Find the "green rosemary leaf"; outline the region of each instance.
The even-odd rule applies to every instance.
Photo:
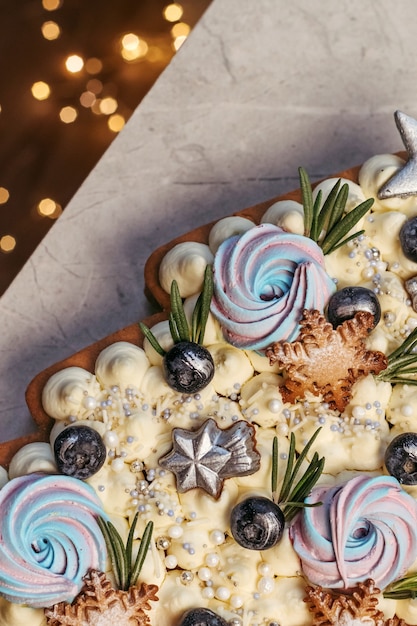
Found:
[[[384,380],[385,382],[389,382],[392,384],[398,384],[417,385],[417,380],[412,378],[401,377],[397,377],[393,376],[388,379],[379,379],[378,377],[378,380]]]
[[[114,525],[108,520],[107,525],[113,543],[117,561],[118,561],[119,581],[118,585],[120,590],[127,590],[128,579],[129,577],[128,572],[126,550],[120,535]]]
[[[192,313],[191,324],[191,341],[196,342],[194,343],[199,343],[200,328],[201,310],[201,303],[202,297],[201,299],[202,294],[200,293],[195,305]]]
[[[293,479],[292,474],[292,470],[295,457],[295,437],[293,432],[291,432],[290,437],[290,445],[287,460],[286,472],[285,473],[280,493],[278,497],[278,502],[284,501],[288,496],[291,486]]]
[[[328,254],[332,250],[334,246],[338,244],[370,209],[374,201],[373,199],[368,199],[363,202],[341,218],[326,235],[321,245],[324,254]]]
[[[107,522],[101,517],[97,517],[97,522],[104,537],[107,549],[110,559],[115,577],[116,584],[119,588],[120,578],[120,573],[115,549],[114,548],[111,536],[107,526]]]
[[[153,522],[149,521],[146,526],[142,537],[138,553],[134,564],[131,570],[129,580],[129,586],[133,586],[136,585],[138,579],[149,548],[150,543],[153,531]]]
[[[403,578],[392,583],[384,590],[383,595],[385,598],[396,599],[415,599],[417,596],[417,574],[412,574]]]
[[[300,507],[304,506],[304,500],[308,496],[320,477],[323,471],[325,461],[324,457],[320,458],[317,452],[315,452],[305,471],[293,487],[295,481],[303,463],[306,457],[321,429],[321,426],[315,432],[305,446],[294,466],[295,452],[295,438],[294,433],[291,433],[290,442],[290,448],[285,476],[278,500],[283,512],[286,522],[291,521],[298,511]]]
[[[151,345],[156,351],[159,354],[163,357],[164,355],[165,357],[166,352],[159,343],[153,334],[147,326],[141,322],[139,322],[139,326],[142,333],[148,340]]]
[[[179,343],[181,340],[174,317],[173,313],[171,312],[170,312],[168,321],[169,323],[169,327],[171,336],[173,340],[174,344]]]
[[[310,234],[310,238],[317,242],[321,231],[319,225],[320,207],[322,199],[322,192],[323,191],[319,190],[314,203],[313,210],[313,217],[311,229]]]
[[[417,384],[417,380],[408,377],[417,373],[417,353],[415,352],[417,345],[417,327],[409,335],[398,348],[388,355],[388,365],[386,369],[382,371],[376,376],[377,380],[381,380],[391,383]]]
[[[199,334],[197,338],[197,343],[201,344],[203,343],[206,326],[210,311],[210,306],[213,294],[214,286],[212,266],[207,265],[205,271],[202,291],[200,295],[201,301],[201,305],[199,319]]]
[[[300,167],[298,170],[299,174],[300,185],[302,196],[302,202],[304,210],[304,232],[305,236],[310,236],[310,234],[313,218],[313,201],[312,190],[310,180],[308,174],[304,168]]]
[[[413,350],[417,343],[417,328],[415,328],[397,349],[388,355],[388,359],[389,363],[397,360],[397,358],[409,353]]]
[[[132,566],[132,553],[134,537],[134,533],[137,523],[139,512],[136,512],[132,523],[129,532],[126,547],[127,566],[129,574],[129,580]]]
[[[180,294],[177,282],[174,279],[171,284],[171,290],[170,297],[172,313],[178,332],[181,341],[190,341],[190,331],[183,307],[183,303]]]
[[[126,552],[119,534],[118,532],[111,522],[105,520],[101,517],[97,517],[97,521],[106,543],[112,565],[117,587],[123,590],[126,583],[127,571],[127,567]]]
[[[277,489],[278,477],[278,439],[276,436],[273,439],[272,454],[272,463],[271,482],[271,486],[273,500]]]
[[[322,428],[320,426],[314,433],[305,446],[301,452],[293,471],[293,481],[297,474],[301,467],[301,466],[318,435]]]
[[[319,228],[319,237],[322,230],[327,230],[331,227],[330,223],[334,209],[335,203],[337,198],[341,182],[341,179],[339,179],[332,188],[327,197],[320,212],[320,217],[318,226]]]
[[[346,244],[347,242],[357,238],[365,232],[364,230],[360,230],[355,232],[333,246],[331,248],[327,254],[329,254],[340,247]]]
[[[327,228],[328,233],[339,221],[343,216],[346,210],[346,205],[348,197],[349,192],[349,188],[346,182],[341,187],[335,199],[334,205],[332,213],[329,217]]]

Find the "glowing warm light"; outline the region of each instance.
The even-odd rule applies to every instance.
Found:
[[[43,217],[48,217],[52,219],[56,219],[62,212],[62,207],[51,198],[43,198],[39,203],[37,208],[38,213]]]
[[[168,5],[163,9],[163,14],[164,18],[168,21],[173,22],[180,20],[183,14],[183,7],[178,3],[172,3]]]
[[[126,122],[124,117],[119,114],[115,114],[110,116],[107,123],[110,130],[114,132],[120,132],[124,126]]]
[[[5,188],[4,187],[0,187],[0,204],[5,204],[8,200],[10,196],[10,195],[9,191]]]
[[[78,114],[77,110],[74,107],[68,106],[61,108],[59,115],[61,121],[68,124],[73,122],[77,119]]]
[[[11,235],[5,235],[0,238],[0,247],[1,251],[5,252],[9,252],[13,251],[16,245],[16,238]]]
[[[36,82],[32,85],[31,90],[33,97],[38,100],[43,100],[47,99],[50,95],[50,88],[48,84],[42,81],[37,81],[39,82]]]
[[[96,79],[92,79],[87,82],[87,90],[95,94],[99,94],[102,90],[103,88],[103,84],[100,80]]]
[[[42,5],[45,10],[51,11],[55,10],[59,8],[61,4],[61,0],[42,0]]]
[[[83,69],[84,65],[84,60],[78,55],[75,54],[73,55],[68,56],[65,62],[66,69],[71,73],[75,73],[79,72]]]
[[[90,74],[93,75],[97,74],[101,72],[103,68],[103,64],[101,60],[95,57],[93,57],[86,60],[85,67],[86,71]]]
[[[60,35],[61,31],[59,25],[53,21],[47,21],[42,24],[41,31],[44,38],[48,40],[53,40],[57,39]]]
[[[117,100],[111,97],[104,97],[100,102],[99,107],[102,114],[109,115],[113,114],[117,109],[118,108],[118,104]]]
[[[174,38],[179,37],[185,37],[189,34],[191,29],[189,25],[184,22],[180,22],[176,24],[171,28],[172,37],[173,36]]]
[[[128,33],[122,37],[121,42],[122,47],[127,50],[134,50],[138,47],[139,43],[140,40],[138,36],[132,33]]]
[[[94,93],[90,91],[86,91],[81,94],[80,98],[80,102],[82,106],[86,108],[90,108],[95,102],[96,101],[96,97]]]
[[[173,43],[173,46],[176,51],[180,50],[179,49],[183,44],[187,37],[185,36],[178,36],[180,37],[176,37]]]
[[[141,39],[136,35],[132,33],[128,33],[123,36],[120,41],[121,47],[121,55],[124,60],[129,61],[133,61],[145,56],[148,51],[148,45],[145,40]]]

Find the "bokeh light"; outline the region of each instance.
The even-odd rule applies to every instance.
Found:
[[[10,235],[5,235],[0,238],[0,250],[5,253],[12,252],[16,246],[16,240],[14,236]]]
[[[43,100],[47,99],[50,95],[51,91],[49,86],[46,82],[42,81],[37,81],[32,85],[31,90],[33,97],[38,100]]]
[[[49,11],[53,11],[59,9],[61,5],[61,0],[42,0],[42,5],[45,10]]]
[[[59,26],[56,22],[52,21],[47,21],[42,24],[41,31],[44,38],[51,41],[55,40],[59,37],[61,32]]]
[[[9,189],[3,188],[5,187],[0,187],[0,204],[4,204],[9,200],[10,194],[8,190]]]
[[[166,20],[170,22],[174,22],[180,20],[183,14],[183,8],[181,4],[177,3],[171,3],[165,7],[163,11],[163,15]]]
[[[74,107],[70,106],[66,106],[61,109],[59,113],[59,118],[60,116],[61,121],[67,124],[73,123],[76,119],[78,115],[77,111]]]
[[[108,126],[111,131],[116,132],[120,132],[124,126],[125,124],[125,119],[122,115],[118,114],[114,114],[108,118]]]
[[[78,54],[75,54],[68,56],[65,61],[65,65],[68,72],[73,73],[77,73],[81,71],[83,69],[84,65],[84,61],[81,56],[77,55]]]

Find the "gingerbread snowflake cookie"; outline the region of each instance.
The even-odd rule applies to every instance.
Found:
[[[334,595],[320,587],[306,587],[307,594],[306,601],[313,616],[313,626],[407,626],[406,622],[396,616],[386,620],[383,614],[377,607],[379,590],[371,578],[364,583],[360,583],[351,595]]]
[[[105,574],[95,571],[91,571],[84,578],[85,586],[72,604],[61,602],[49,609],[45,609],[45,614],[48,626],[113,626],[117,624],[121,626],[150,626],[150,620],[146,612],[151,610],[150,602],[158,600],[156,593],[159,588],[155,585],[142,583],[141,585],[130,587],[128,591],[123,591],[114,589]]]
[[[284,401],[293,403],[298,399],[303,398],[307,390],[316,396],[323,394],[323,400],[329,404],[330,408],[343,411],[351,397],[351,388],[355,381],[371,373],[376,375],[387,367],[387,357],[381,352],[368,350],[365,345],[365,340],[373,325],[373,317],[371,313],[363,311],[357,312],[354,318],[345,321],[334,330],[332,326],[318,310],[304,310],[302,319],[300,323],[301,333],[295,342],[274,343],[265,350],[271,364],[277,363],[280,368],[286,371],[285,384],[279,388]]]

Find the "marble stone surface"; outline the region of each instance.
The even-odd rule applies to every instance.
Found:
[[[143,265],[152,250],[182,232],[297,186],[297,167],[302,164],[314,179],[356,164],[376,153],[396,151],[403,147],[392,116],[396,108],[417,117],[415,45],[415,1],[360,0],[214,0],[192,34],[69,204],[0,301],[0,413],[2,441],[30,431],[32,426],[24,398],[25,387],[37,372],[79,349],[151,312],[143,294]]]

